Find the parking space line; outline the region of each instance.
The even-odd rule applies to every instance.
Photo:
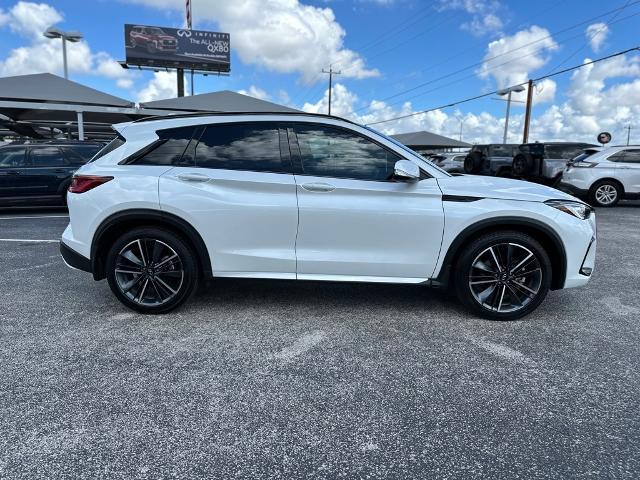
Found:
[[[59,240],[45,239],[4,239],[0,238],[0,242],[21,242],[42,243],[59,243]]]
[[[49,215],[47,216],[27,216],[5,217],[0,217],[0,220],[5,220],[24,219],[33,219],[54,218],[69,218],[69,215]]]

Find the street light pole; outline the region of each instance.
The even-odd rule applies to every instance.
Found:
[[[513,92],[520,92],[524,91],[524,87],[521,85],[516,85],[518,86],[509,87],[498,91],[497,93],[502,96],[507,95],[507,104],[505,122],[503,138],[503,144],[507,143],[508,130],[508,126],[510,114],[511,97]]]
[[[62,45],[64,78],[68,80],[67,44],[66,46],[67,41],[74,43],[80,41],[83,37],[82,33],[75,31],[70,31],[66,32],[59,29],[55,27],[50,27],[42,34],[47,38],[53,39],[60,38],[62,41]]]

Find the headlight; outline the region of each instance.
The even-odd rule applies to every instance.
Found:
[[[543,202],[547,205],[562,211],[575,217],[583,220],[589,218],[593,210],[591,207],[583,203],[567,200],[550,200]]]

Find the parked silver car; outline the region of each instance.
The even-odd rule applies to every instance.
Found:
[[[433,154],[427,159],[434,163],[439,167],[449,173],[464,173],[464,162],[468,152],[446,152],[448,153]]]
[[[612,146],[610,147],[595,147],[586,149],[583,153],[567,163],[563,176],[560,188],[578,196],[586,197],[593,206],[611,207],[617,204],[619,200],[640,198],[640,146]]]

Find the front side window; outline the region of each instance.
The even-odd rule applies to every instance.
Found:
[[[390,180],[393,176],[395,164],[401,157],[366,138],[355,133],[340,129],[323,126],[307,126],[299,125],[295,128],[301,155],[302,173],[316,176],[378,181]]]
[[[281,158],[279,136],[277,125],[263,122],[259,123],[224,124],[207,126],[196,147],[195,156],[195,163],[197,167],[219,169],[282,173],[290,170],[283,162]]]
[[[67,163],[59,148],[51,146],[53,147],[32,147],[30,151],[30,158],[31,166],[36,167],[57,167],[66,166]]]
[[[16,168],[24,166],[25,160],[25,147],[16,147],[14,148],[8,148],[0,149],[0,168]]]

